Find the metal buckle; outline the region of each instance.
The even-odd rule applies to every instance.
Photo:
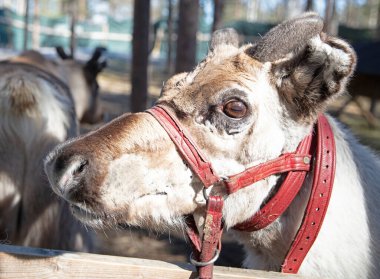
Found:
[[[202,191],[204,198],[206,201],[206,203],[209,199],[209,194],[207,193],[207,189],[209,188],[203,187]],[[220,180],[213,184],[208,187],[210,187],[215,185],[221,182],[224,182],[228,180],[228,177],[226,176],[220,176]]]
[[[204,186],[202,190],[204,198],[206,201],[207,203],[209,199],[209,194],[206,192],[207,188],[205,187]]]
[[[193,252],[190,253],[189,259],[192,265],[199,267],[202,267],[207,266],[212,264],[219,258],[220,254],[220,250],[216,248],[214,257],[210,260],[206,262],[202,262],[194,260],[193,257]]]

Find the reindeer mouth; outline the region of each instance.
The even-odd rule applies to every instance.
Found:
[[[154,192],[143,194],[138,197],[138,199],[151,196],[166,196],[168,195],[167,192],[161,191],[158,191]]]
[[[98,226],[102,224],[102,220],[104,219],[104,215],[99,215],[91,211],[90,210],[74,204],[70,204],[71,211],[75,217],[85,224],[92,226]]]
[[[114,221],[117,219],[117,215],[107,214],[103,212],[97,213],[83,205],[79,204],[70,204],[70,208],[72,213],[78,220],[87,225],[94,227],[100,227],[104,225],[110,221]],[[157,190],[153,192],[147,193],[140,195],[137,199],[160,196],[166,196],[169,194],[166,192]],[[128,224],[120,223],[118,227],[124,229],[129,226]]]

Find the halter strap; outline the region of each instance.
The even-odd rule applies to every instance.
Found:
[[[177,119],[172,113],[169,109],[161,105],[157,105],[146,111],[149,113],[158,121],[165,130],[179,151],[186,162],[192,170],[198,177],[206,188],[212,185],[221,179],[217,176],[212,168],[211,163],[206,160],[206,158],[187,132],[182,126]]]
[[[226,187],[229,193],[233,193],[240,189],[250,185],[271,175],[291,171],[308,171],[310,168],[310,160],[311,156],[307,153],[310,146],[308,136],[302,141],[306,143],[305,148],[299,149],[304,154],[294,153],[285,154],[277,158],[256,166],[249,168],[242,172],[233,176],[229,176],[223,179],[216,174],[210,163],[187,131],[173,114],[170,109],[162,105],[157,105],[147,110],[161,125],[167,133],[188,165],[201,181],[205,189],[218,182],[224,181]]]
[[[336,153],[334,135],[326,117],[322,115],[318,119],[317,131],[318,137],[315,164],[314,169],[313,182],[309,200],[302,223],[292,243],[280,271],[286,273],[297,273],[305,257],[315,241],[322,226],[331,196],[332,192],[335,175],[336,161]]]
[[[306,155],[302,155],[303,163],[304,171],[290,171],[276,193],[261,209],[250,218],[243,222],[234,226],[234,229],[242,231],[256,231],[264,228],[281,216],[291,203],[301,188],[307,173],[310,168],[310,154]],[[298,153],[310,153],[310,148],[312,139],[312,135],[308,135],[299,145],[294,156]]]
[[[223,183],[229,194],[233,193],[271,175],[288,172],[287,176],[277,192],[256,214],[244,222],[235,226],[234,229],[248,231],[253,231],[264,228],[280,216],[289,206],[299,191],[311,166],[311,145],[314,135],[310,134],[303,139],[294,153],[283,154],[279,158],[251,167],[240,173],[222,179],[216,174],[211,165],[195,142],[170,110],[170,109],[162,105],[156,105],[147,111],[160,123],[176,146],[178,151],[203,184],[207,188],[219,182]],[[318,120],[318,139],[317,154],[312,191],[303,222],[291,246],[282,266],[282,272],[291,273],[297,272],[318,234],[326,212],[332,189],[335,167],[335,148],[332,130],[325,116],[321,115]],[[220,243],[223,227],[222,220],[223,198],[219,196],[209,196],[207,202],[202,241],[193,219],[189,221],[187,231],[188,236],[192,243],[193,250],[198,260],[191,260],[197,266],[200,277],[204,279],[212,278],[212,270],[215,254],[220,248]],[[323,185],[328,187],[322,190]]]

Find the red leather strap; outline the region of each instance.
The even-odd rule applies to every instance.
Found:
[[[221,238],[223,229],[222,220],[223,198],[219,196],[210,196],[208,202],[207,206],[207,210],[205,222],[203,230],[202,249],[199,258],[201,262],[208,262],[214,257],[216,253],[216,249],[221,249]],[[213,264],[208,264],[210,265],[199,267],[198,270],[200,279],[209,279],[213,278]]]
[[[154,116],[154,118],[158,121],[168,134],[172,141],[177,146],[177,150],[181,153],[183,157],[189,165],[192,170],[199,178],[203,184],[206,188],[219,181],[220,179],[214,172],[211,166],[211,163],[206,160],[205,157],[187,132],[169,110],[163,106],[157,105],[147,110],[147,112]]]
[[[285,154],[276,159],[250,168],[241,173],[228,177],[224,182],[229,193],[233,193],[245,187],[274,174],[289,172],[276,194],[250,219],[234,227],[239,230],[252,231],[263,228],[272,222],[286,210],[299,191],[310,168],[310,150],[312,135],[308,135],[300,144],[295,153]],[[326,118],[323,115],[319,117],[317,130],[318,136],[317,155],[314,174],[314,179],[310,198],[303,221],[291,246],[282,267],[282,272],[289,273],[297,273],[303,261],[315,240],[322,224],[327,208],[331,194],[335,171],[335,145],[332,130]],[[160,123],[176,146],[180,153],[187,162],[192,170],[199,178],[206,188],[221,180],[214,172],[210,164],[192,139],[169,109],[162,106],[155,106],[147,111]],[[187,232],[192,244],[195,255],[200,262],[207,262],[214,257],[217,247],[220,243],[222,231],[222,217],[223,199],[218,196],[210,196],[207,205],[205,225],[203,231],[203,238],[201,242],[194,222],[188,226]],[[212,278],[213,263],[206,266],[199,268],[200,278],[207,279]]]
[[[193,253],[197,259],[199,259],[199,255],[202,249],[202,244],[200,239],[198,230],[193,216],[191,215],[192,216],[187,216],[186,221],[186,233],[189,239],[192,246]]]
[[[291,153],[285,154],[280,157],[247,169],[243,172],[229,177],[225,182],[225,184],[229,193],[230,194],[235,192],[254,183],[272,175],[292,171],[309,171],[310,167],[310,163],[311,157],[309,154],[301,154],[297,153]]]
[[[281,271],[285,273],[297,273],[303,261],[318,235],[324,219],[328,206],[332,191],[335,176],[336,158],[336,152],[333,132],[325,116],[321,115],[318,121],[318,139],[316,157],[312,187],[310,196],[306,211],[302,223],[283,263]]]
[[[284,181],[276,193],[259,211],[246,221],[235,226],[234,229],[244,231],[254,231],[259,230],[265,227],[277,219],[288,207],[295,197],[299,191],[304,181],[307,171],[300,169],[303,171],[292,171],[288,173]],[[309,135],[300,143],[295,153],[309,153],[312,137],[313,136]],[[307,170],[311,167],[307,164]],[[310,155],[308,154],[307,158],[310,158]]]
[[[201,241],[194,219],[192,216],[186,219],[187,227],[186,231],[189,239],[191,242],[193,251],[192,256],[198,261],[203,263],[208,262],[213,259],[216,254],[220,252],[221,246],[221,238],[223,229],[222,218],[222,213],[224,201],[222,197],[216,196],[210,196],[207,203],[205,222],[203,229],[203,236]],[[213,263],[205,266],[198,266],[197,268],[200,279],[210,279],[213,275]],[[216,252],[218,248],[219,252]]]

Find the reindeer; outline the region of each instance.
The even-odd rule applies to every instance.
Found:
[[[92,241],[91,237],[81,224],[70,213],[68,205],[55,197],[43,172],[43,160],[51,149],[61,142],[78,135],[78,125],[73,101],[69,87],[52,73],[56,68],[54,64],[35,51],[29,51],[18,57],[0,63],[0,230],[0,243],[69,250],[88,251],[92,250]]]
[[[74,98],[76,115],[81,122],[93,124],[102,120],[102,112],[98,104],[99,88],[97,77],[100,72],[105,68],[107,64],[106,60],[99,60],[106,49],[102,47],[97,47],[89,60],[84,64],[74,59],[72,55],[67,55],[62,47],[56,47],[57,54],[62,60],[57,61],[46,59],[40,52],[33,50],[28,50],[9,60],[16,62],[31,64],[54,75],[56,77],[64,82],[70,89]]]
[[[356,61],[354,50],[341,39],[322,33],[323,21],[316,13],[307,13],[276,26],[255,44],[249,44],[239,47],[236,34],[229,30],[214,33],[208,55],[193,71],[176,75],[166,82],[156,106],[145,112],[121,116],[96,131],[63,144],[50,153],[45,162],[45,170],[54,191],[69,203],[74,215],[89,226],[123,228],[130,225],[159,230],[178,227],[186,230],[195,250],[190,261],[199,268],[200,278],[212,278],[211,268],[220,250],[220,238],[223,229],[231,232],[245,247],[246,257],[243,266],[248,268],[301,274],[313,277],[342,278],[380,278],[380,272],[380,210],[378,204],[380,196],[380,162],[372,151],[358,143],[351,133],[334,119],[324,113],[328,104],[343,92],[354,69]]]
[[[99,86],[97,80],[98,75],[107,65],[106,60],[99,60],[106,49],[102,47],[97,47],[89,60],[84,64],[81,63],[74,59],[72,55],[67,55],[62,47],[57,47],[56,49],[57,53],[62,60],[58,64],[60,68],[60,75],[72,90],[72,94],[74,99],[77,117],[82,122],[93,124],[102,120],[102,112],[98,104],[99,92]]]

